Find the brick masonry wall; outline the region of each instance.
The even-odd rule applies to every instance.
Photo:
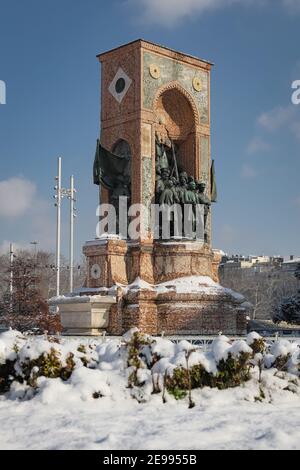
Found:
[[[181,294],[171,293],[157,295],[154,291],[141,290],[136,292],[132,292],[119,298],[118,303],[112,307],[110,315],[109,334],[119,335],[134,327],[138,327],[142,331],[149,334],[158,335],[164,333],[168,335],[192,334],[216,335],[220,333],[231,335],[241,335],[247,332],[247,313],[234,299],[227,296],[215,296],[195,294]]]

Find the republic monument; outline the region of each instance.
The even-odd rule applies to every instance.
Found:
[[[221,331],[227,334],[242,334],[246,331],[247,311],[243,297],[220,286],[218,280],[219,252],[212,249],[211,234],[212,228],[211,219],[212,205],[216,200],[216,188],[213,163],[211,157],[210,86],[211,63],[143,40],[137,40],[97,56],[102,66],[101,95],[101,126],[93,169],[94,184],[99,185],[99,204],[109,204],[115,208],[117,219],[116,233],[109,232],[85,244],[83,251],[88,261],[88,271],[85,289],[80,294],[90,309],[89,314],[102,315],[100,323],[95,322],[90,334],[102,329],[113,335],[120,335],[133,326],[151,334],[215,334]],[[130,207],[141,204],[145,209],[140,216],[139,237],[134,239],[119,231],[124,211],[120,210],[120,198]],[[179,212],[172,216],[170,234],[165,238],[160,218],[154,226],[150,215],[153,204],[168,208],[176,206]],[[195,228],[201,218],[204,236],[191,237],[185,229],[187,221]],[[69,318],[75,319],[71,300],[70,306],[66,298],[61,310],[68,311]],[[183,230],[178,234],[178,219]],[[70,332],[75,330],[71,325],[65,326]],[[126,222],[130,225],[130,212]],[[191,212],[184,212],[187,206]]]

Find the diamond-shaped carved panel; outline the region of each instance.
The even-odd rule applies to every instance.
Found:
[[[132,83],[132,79],[128,76],[124,70],[120,67],[117,72],[108,89],[112,96],[116,99],[118,103],[121,103],[128,91]]]

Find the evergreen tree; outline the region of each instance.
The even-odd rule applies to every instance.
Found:
[[[287,323],[296,325],[300,325],[300,288],[297,294],[289,298],[284,299],[275,313],[273,320],[275,323],[279,323],[283,321],[287,322]],[[299,263],[295,272],[296,279],[300,281],[300,263]]]
[[[297,266],[295,273],[295,275],[296,279],[300,281],[300,262]]]

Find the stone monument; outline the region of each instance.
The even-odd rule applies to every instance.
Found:
[[[211,63],[143,40],[137,40],[97,56],[102,66],[101,113],[101,128],[94,165],[94,183],[99,185],[99,200],[101,204],[109,204],[116,208],[116,231],[98,234],[98,238],[86,243],[83,249],[88,265],[86,285],[80,296],[88,297],[91,311],[97,298],[104,302],[98,329],[105,329],[110,335],[120,335],[134,326],[152,335],[162,334],[173,335],[217,334],[221,331],[227,334],[244,334],[247,326],[247,306],[242,296],[218,285],[219,252],[212,249],[211,236],[211,217],[212,203],[216,201],[216,187],[210,151],[211,130],[210,125],[210,83]],[[203,235],[191,237],[183,230],[179,235],[175,228],[175,217],[171,215],[170,234],[166,238],[163,234],[160,220],[154,225],[150,215],[153,203],[169,208],[175,204],[182,209],[186,204],[192,209],[188,216],[183,210],[180,222],[184,225],[188,218],[194,228],[198,220],[202,219]],[[133,239],[119,229],[124,212],[118,203],[121,199],[130,207],[142,205],[139,221],[139,236]],[[132,219],[129,212],[126,219],[126,228]],[[199,217],[196,212],[196,206],[203,207]],[[66,300],[69,312],[74,310]]]

